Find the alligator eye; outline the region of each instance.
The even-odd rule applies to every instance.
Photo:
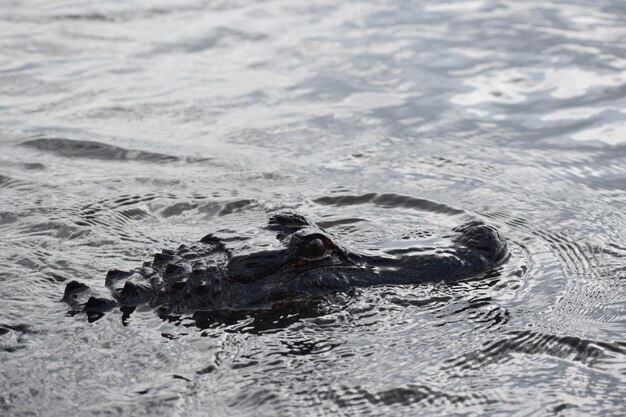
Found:
[[[327,250],[325,242],[320,238],[313,238],[306,242],[304,249],[302,254],[307,258],[312,259],[316,259],[321,258],[325,255]]]

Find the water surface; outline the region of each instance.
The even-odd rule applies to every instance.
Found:
[[[626,214],[626,7],[622,1],[356,1],[352,2],[234,1],[8,1],[0,5],[0,295],[0,415],[237,415],[622,415],[625,406],[626,360]],[[69,316],[61,298],[66,282],[77,280],[102,289],[107,269],[133,269],[156,252],[218,232],[253,246],[263,242],[262,228],[272,211],[291,208],[307,214],[348,245],[362,249],[400,247],[406,239],[430,245],[446,230],[474,217],[496,225],[510,240],[511,260],[484,279],[457,284],[367,288],[296,310],[204,321],[193,317],[162,321],[153,311],[138,311],[125,321],[117,310],[90,324],[83,315]]]

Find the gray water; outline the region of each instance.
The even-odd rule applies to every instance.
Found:
[[[626,393],[626,3],[620,0],[516,1],[177,1],[1,1],[0,10],[0,416],[133,415],[228,416],[373,415],[624,415]],[[83,315],[70,316],[61,300],[65,284],[73,279],[103,290],[106,270],[135,268],[157,251],[197,240],[209,232],[221,232],[255,245],[271,212],[293,208],[319,222],[345,244],[356,248],[393,247],[408,238],[426,243],[469,218],[480,218],[498,227],[509,240],[512,255],[506,264],[483,279],[456,284],[368,288],[332,296],[304,312],[259,314],[206,323],[187,317],[164,321],[150,309],[125,318],[116,310],[90,324]]]

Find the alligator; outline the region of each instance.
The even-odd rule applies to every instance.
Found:
[[[301,214],[293,212],[278,212],[271,216],[266,229],[275,233],[281,245],[276,248],[233,254],[223,241],[211,234],[192,244],[182,245],[176,250],[164,250],[154,255],[153,259],[130,271],[112,270],[106,275],[105,284],[113,297],[102,297],[86,285],[73,280],[67,284],[63,298],[72,308],[73,313],[84,311],[91,321],[100,318],[104,312],[116,307],[129,314],[141,305],[156,309],[160,316],[175,316],[200,311],[256,309],[337,292],[348,292],[353,288],[380,285],[402,285],[441,281],[454,282],[483,276],[506,260],[508,253],[506,241],[494,227],[477,220],[471,221],[454,228],[446,236],[453,244],[448,248],[407,248],[369,253],[353,250],[343,245],[332,235]]]

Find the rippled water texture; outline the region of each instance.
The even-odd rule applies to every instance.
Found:
[[[621,0],[519,1],[199,1],[3,1],[0,5],[0,410],[2,416],[129,415],[233,416],[316,415],[624,415],[626,393],[626,215],[626,4]],[[297,310],[202,321],[189,317],[168,321],[147,309],[124,320],[117,310],[90,324],[83,315],[69,316],[61,299],[66,282],[77,280],[103,290],[106,270],[135,268],[158,250],[197,240],[209,232],[220,232],[251,246],[260,243],[259,229],[276,209],[296,209],[310,216],[347,245],[358,248],[391,247],[408,238],[424,242],[473,217],[496,225],[510,240],[510,261],[484,279],[456,284],[366,288]]]

